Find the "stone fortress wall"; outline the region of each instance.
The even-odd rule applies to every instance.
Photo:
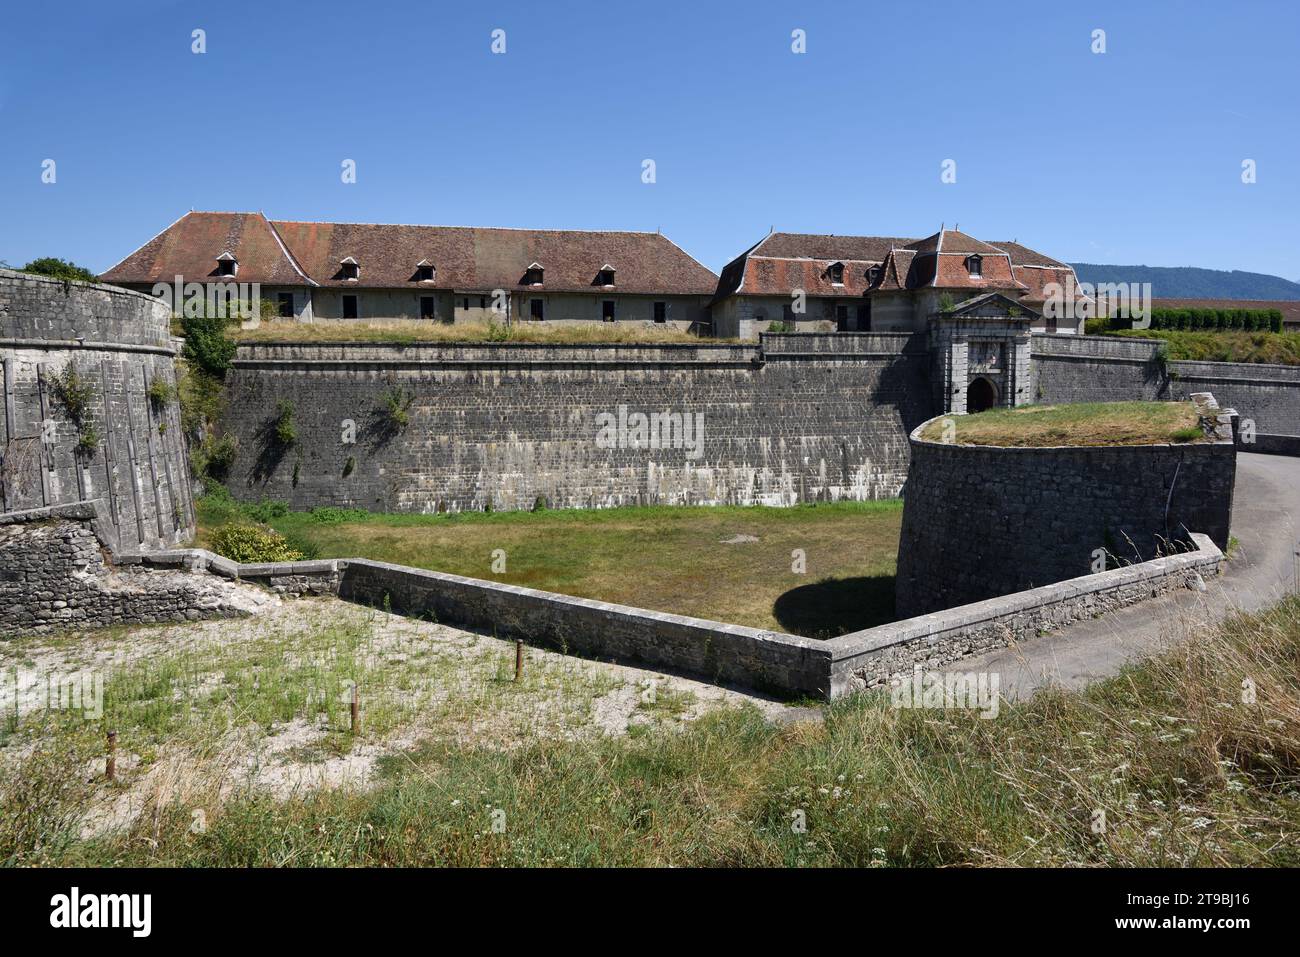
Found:
[[[807,501],[893,497],[904,487],[910,456],[907,433],[939,411],[925,334],[833,333],[829,334],[762,334],[758,344],[640,345],[438,344],[414,345],[265,343],[241,345],[228,378],[229,405],[224,425],[240,446],[230,485],[238,498],[281,498],[297,509],[328,505],[414,512],[529,509],[540,500],[550,507],[602,507],[633,504],[790,504]],[[1087,336],[1034,334],[1029,386],[1033,403],[1184,398],[1208,390],[1226,407],[1235,407],[1258,436],[1257,451],[1284,451],[1287,436],[1300,436],[1300,369],[1246,364],[1161,362],[1156,342]],[[696,458],[685,448],[601,447],[597,415],[617,415],[621,406],[631,413],[667,412],[702,417],[704,437]],[[385,426],[382,396],[393,388],[410,397],[407,425],[398,431]],[[272,440],[279,402],[291,403],[296,443],[285,449]],[[355,423],[355,442],[344,441],[348,421]]]
[[[0,514],[95,500],[102,501],[106,518],[102,533],[110,547],[134,550],[174,545],[191,537],[194,527],[192,489],[176,394],[175,341],[169,334],[170,311],[155,298],[112,286],[58,280],[0,269],[0,361],[4,412],[0,413]],[[87,408],[80,428],[59,398],[57,380],[70,366],[89,390]],[[171,394],[164,402],[150,397],[150,389]]]
[[[1250,421],[1256,433],[1268,436],[1300,436],[1300,367],[1263,364],[1160,360],[1160,341],[1117,337],[1035,334],[1031,346],[1032,384],[1035,403],[1103,402],[1125,400],[1184,400],[1199,392],[1211,392],[1222,407],[1236,409],[1244,423]],[[1242,444],[1243,450],[1252,451],[1248,437]]]
[[[679,345],[590,345],[480,344],[472,345],[262,344],[241,346],[227,380],[229,401],[224,427],[238,439],[239,452],[229,484],[239,497],[284,499],[297,508],[331,505],[414,512],[529,509],[540,500],[556,508],[654,504],[772,504],[897,496],[905,481],[908,461],[907,432],[932,414],[925,336],[880,334],[764,335],[759,346],[708,343]],[[690,424],[692,443],[660,448],[636,447],[631,415],[669,413]],[[397,429],[384,413],[384,395],[394,390],[410,398],[407,424]],[[287,448],[273,436],[281,402],[290,403],[295,441]],[[617,422],[627,414],[630,426],[623,435],[601,437],[602,414]]]
[[[1207,394],[1196,398],[1210,442],[1103,447],[1004,447],[950,444],[920,438],[923,425],[911,434],[912,458],[899,545],[896,584],[896,614],[906,618],[1040,587],[1121,565],[1141,563],[1191,547],[1193,533],[1205,534],[1221,551],[1227,548],[1236,469],[1236,452],[1231,419]]]

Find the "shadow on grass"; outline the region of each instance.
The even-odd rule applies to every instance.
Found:
[[[895,621],[894,575],[880,575],[867,577],[831,578],[792,589],[779,596],[773,606],[773,614],[783,629],[790,633],[820,640],[826,640],[851,632]]]

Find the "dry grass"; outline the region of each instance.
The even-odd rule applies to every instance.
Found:
[[[321,784],[281,798],[258,789],[220,790],[165,769],[169,745],[199,746],[224,698],[176,667],[163,680],[127,681],[117,717],[141,716],[131,734],[164,734],[125,774],[138,780],[164,766],[139,813],[94,837],[80,833],[89,805],[113,795],[85,782],[98,728],[25,720],[0,752],[9,759],[0,781],[0,861],[54,865],[277,866],[803,866],[1297,866],[1300,852],[1300,600],[1292,599],[1270,612],[1236,619],[1218,630],[1187,621],[1183,644],[1084,692],[1045,692],[1028,702],[1005,704],[991,721],[967,710],[893,709],[886,694],[859,695],[826,708],[824,722],[777,726],[751,707],[717,709],[684,726],[652,722],[621,735],[538,736],[507,749],[481,737],[432,736],[379,760],[367,786]],[[511,702],[512,687],[472,668],[467,675],[468,709],[451,713],[471,721]],[[262,713],[284,708],[286,684],[234,674],[226,678],[233,698]],[[157,716],[183,716],[193,702],[189,741]],[[407,709],[392,730],[398,737],[422,712]],[[528,692],[519,694],[511,713],[527,715]],[[558,693],[584,699],[594,692],[576,685]],[[389,661],[394,678],[410,669],[408,661]],[[205,828],[194,829],[195,810],[205,811]],[[274,652],[261,660],[276,671]]]
[[[1158,330],[1110,330],[1104,334],[1161,340],[1167,343],[1167,359],[1174,360],[1300,365],[1300,332],[1194,331]]]
[[[1085,446],[1114,446],[1208,441],[1196,411],[1189,402],[1118,402],[1113,403],[1082,403],[1063,405],[1033,405],[987,411],[971,415],[956,415],[935,420],[922,432],[922,438],[937,442],[949,441],[957,444],[1020,447]]]
[[[514,323],[510,325],[490,323],[446,323],[417,320],[372,322],[347,320],[306,323],[287,321],[262,321],[257,328],[232,331],[231,336],[241,342],[290,342],[457,343],[491,343],[496,342],[572,344],[710,344],[735,340],[704,339],[695,334],[646,323],[593,323],[585,325],[566,325],[531,322]]]

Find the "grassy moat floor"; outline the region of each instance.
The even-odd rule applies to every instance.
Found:
[[[902,513],[901,500],[830,503],[789,508],[672,506],[440,515],[376,514],[331,508],[296,514],[274,505],[239,506],[225,498],[201,498],[199,545],[206,544],[213,530],[225,522],[259,520],[269,524],[312,558],[362,557],[725,622],[825,639],[893,620],[893,584]],[[801,551],[804,571],[794,571]]]
[[[522,682],[512,681],[513,649],[505,642],[326,599],[287,601],[257,618],[0,641],[0,671],[38,675],[92,671],[103,676],[103,715],[16,706],[0,719],[0,864],[12,866],[1238,866],[1300,866],[1300,599],[1215,629],[1184,621],[1185,640],[1162,655],[1082,692],[1050,691],[987,711],[893,707],[888,692],[857,695],[819,710],[789,708],[704,685],[529,648]],[[118,779],[105,781],[104,734],[118,731]],[[351,681],[361,688],[362,724],[353,734],[345,701]]]
[[[1078,403],[1058,405],[1029,405],[1006,409],[991,409],[974,415],[957,415],[937,419],[926,426],[920,437],[929,441],[959,444],[1015,447],[1106,446],[1202,442],[1208,440],[1200,426],[1198,414],[1190,402],[1115,402],[1111,403]]]

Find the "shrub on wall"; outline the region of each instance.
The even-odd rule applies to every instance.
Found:
[[[56,257],[43,257],[31,261],[21,268],[23,272],[65,280],[72,280],[88,282],[97,282],[98,278],[93,272],[77,265],[71,261]]]
[[[217,529],[212,535],[211,546],[213,551],[233,561],[244,563],[294,561],[302,559],[302,552],[294,547],[279,533],[269,528],[253,525],[227,524]]]
[[[385,391],[380,397],[379,406],[386,431],[399,431],[405,428],[409,423],[409,410],[415,395],[400,387],[394,386]]]
[[[205,373],[219,379],[224,377],[234,356],[236,345],[225,333],[231,321],[223,316],[205,314],[195,316],[183,316],[181,320],[182,332],[185,339],[183,355]]]
[[[296,428],[293,421],[294,411],[294,404],[287,400],[281,400],[277,405],[277,416],[274,427],[274,435],[277,442],[283,447],[292,446],[297,440]]]

